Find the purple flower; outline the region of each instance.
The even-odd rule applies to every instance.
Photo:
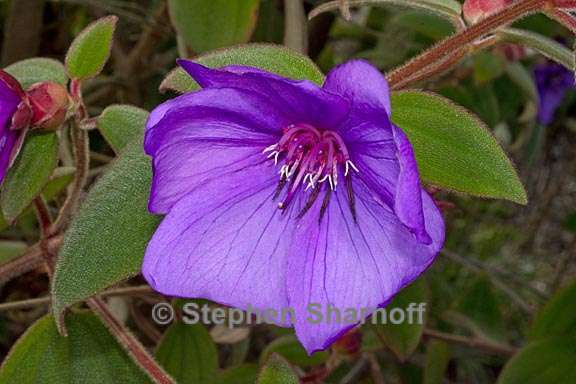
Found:
[[[149,208],[152,213],[167,214],[148,246],[143,265],[143,274],[153,288],[167,295],[207,299],[234,307],[283,312],[293,309],[294,317],[274,318],[280,326],[294,326],[298,337],[309,352],[324,349],[360,321],[323,317],[321,321],[310,310],[333,308],[349,314],[386,305],[397,292],[417,278],[432,263],[444,241],[444,224],[441,214],[428,194],[422,189],[412,147],[404,133],[390,122],[390,102],[387,82],[375,68],[363,61],[352,61],[337,67],[329,73],[322,88],[308,81],[291,80],[254,68],[239,66],[211,69],[183,59],[179,63],[204,89],[183,95],[161,105],[152,112],[147,123],[145,150],[153,159],[154,172]],[[363,311],[361,320],[371,312]]]
[[[537,115],[538,122],[544,125],[549,125],[553,121],[555,112],[562,102],[568,90],[574,87],[574,74],[563,66],[552,61],[535,66],[535,75],[536,83],[540,99],[539,104],[538,117]]]
[[[5,72],[0,69],[0,182],[2,182],[5,176],[7,171],[14,161],[20,149],[27,130],[28,124],[31,118],[31,111],[27,104],[25,93],[17,80]]]

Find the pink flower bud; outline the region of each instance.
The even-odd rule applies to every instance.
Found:
[[[31,124],[32,128],[37,128],[53,130],[61,126],[65,121],[68,111],[68,107],[70,103],[70,97],[65,87],[59,84],[50,82],[43,82],[32,85],[26,92],[32,111],[32,115]]]
[[[499,11],[503,9],[508,5],[512,3],[512,0],[466,0],[463,5],[463,11],[464,17],[469,24],[473,24],[490,15]]]

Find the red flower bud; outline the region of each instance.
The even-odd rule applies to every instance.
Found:
[[[68,107],[70,103],[70,97],[65,87],[59,84],[50,82],[43,82],[32,85],[26,92],[32,111],[32,115],[31,124],[32,128],[37,128],[54,130],[61,126],[65,121],[68,111]]]
[[[463,11],[464,17],[468,23],[473,24],[490,15],[503,9],[508,5],[512,3],[512,0],[466,0],[463,5]]]

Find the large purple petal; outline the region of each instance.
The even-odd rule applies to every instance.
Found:
[[[328,73],[323,87],[326,91],[343,96],[351,101],[355,104],[368,104],[377,109],[385,109],[389,115],[391,110],[388,83],[382,74],[373,66],[369,62],[362,60],[351,60],[334,68]]]
[[[149,209],[155,213],[165,213],[184,196],[211,179],[224,177],[249,165],[267,160],[262,150],[280,140],[282,129],[290,122],[272,108],[259,96],[252,92],[233,89],[208,89],[182,96],[155,109],[148,120],[145,142],[146,152],[153,156],[154,174]]]
[[[13,158],[14,150],[17,146],[21,133],[11,130],[10,126],[12,118],[22,98],[18,94],[2,81],[0,81],[0,182],[3,180]]]
[[[444,224],[440,213],[428,196],[423,193],[425,219],[433,242],[429,245],[422,244],[399,222],[395,214],[386,206],[381,204],[362,182],[355,183],[357,223],[351,216],[345,189],[333,191],[330,203],[323,218],[319,222],[320,202],[316,204],[298,225],[288,257],[287,285],[290,306],[295,310],[295,327],[297,335],[309,353],[326,348],[342,334],[368,316],[373,311],[362,308],[374,308],[387,304],[397,292],[417,278],[433,261],[444,241]],[[340,309],[342,316],[340,323],[335,316],[328,323],[326,313],[328,307]],[[346,309],[356,310],[356,319],[345,318]],[[320,322],[317,314],[310,311],[321,309],[324,316]]]
[[[292,123],[307,123],[319,128],[328,129],[341,124],[346,118],[349,111],[348,102],[340,96],[324,91],[315,84],[306,80],[291,80],[253,68],[238,66],[225,67],[220,69],[212,69],[187,60],[179,60],[179,64],[204,88],[220,88],[227,87],[243,89],[258,93],[269,100],[276,108],[292,118]]]
[[[286,263],[286,253],[294,223],[292,210],[283,213],[272,199],[277,181],[277,170],[271,162],[264,165],[251,166],[206,183],[177,203],[163,221],[148,246],[143,265],[143,275],[154,289],[167,295],[185,297],[204,298],[243,309],[274,310],[280,311],[288,307],[285,285]],[[283,325],[290,325],[288,319],[278,322]]]

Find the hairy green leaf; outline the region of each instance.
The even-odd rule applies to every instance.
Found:
[[[68,78],[63,64],[56,60],[48,58],[30,58],[12,64],[4,69],[7,72],[16,78],[21,84],[24,89],[25,89],[38,82],[47,81],[58,83],[62,85],[66,85]]]
[[[66,322],[68,337],[59,336],[52,316],[45,316],[32,325],[13,347],[0,369],[0,383],[37,384],[61,384],[72,383],[95,384],[118,383],[120,378],[122,383],[131,383],[138,384],[151,382],[132,361],[98,318],[91,314],[85,313],[72,313],[67,316]]]
[[[65,62],[68,73],[71,78],[79,80],[90,78],[99,74],[106,63],[110,55],[113,37],[117,21],[117,16],[107,16],[94,22],[87,27],[75,38],[68,51]]]
[[[282,46],[269,44],[249,44],[218,50],[196,57],[194,61],[206,66],[216,68],[229,65],[243,65],[257,67],[292,79],[307,79],[321,85],[324,80],[324,76],[317,66],[307,57]],[[160,87],[160,91],[172,90],[181,93],[192,91],[198,89],[196,82],[180,68],[176,68],[166,76]]]
[[[288,360],[292,364],[303,367],[312,367],[326,362],[329,356],[329,352],[323,351],[317,352],[309,356],[308,354],[296,337],[292,335],[287,335],[276,339],[267,345],[260,357],[260,361],[263,362],[267,360],[273,353],[277,353]]]
[[[455,105],[447,99],[433,94],[415,91],[392,93],[392,119],[406,134],[413,145],[422,179],[426,182],[443,188],[485,197],[506,199],[522,204],[527,202],[526,193],[512,164],[496,140],[481,121],[464,109]]]
[[[529,332],[529,337],[534,340],[554,336],[571,335],[576,336],[576,307],[574,304],[576,301],[576,280],[571,283],[554,294],[554,295],[540,311],[537,315],[533,323]]]
[[[65,236],[63,245],[59,255],[52,289],[54,314],[58,315],[67,307],[92,295],[124,279],[136,275],[139,271],[146,246],[159,222],[159,218],[148,213],[147,206],[151,177],[150,159],[143,153],[142,139],[138,138],[130,143],[91,190]]]
[[[14,221],[32,202],[37,197],[48,182],[57,164],[58,158],[58,138],[54,132],[46,133],[30,134],[25,140],[23,147],[14,164],[10,169],[2,185],[2,193],[0,202],[5,219],[9,222]]]
[[[264,365],[259,374],[257,384],[299,384],[300,381],[295,373],[289,363],[277,354],[272,354]]]
[[[142,109],[128,105],[112,105],[104,109],[97,121],[97,127],[106,140],[117,154],[131,141],[136,137],[143,134],[144,125],[148,116],[148,112]]]

